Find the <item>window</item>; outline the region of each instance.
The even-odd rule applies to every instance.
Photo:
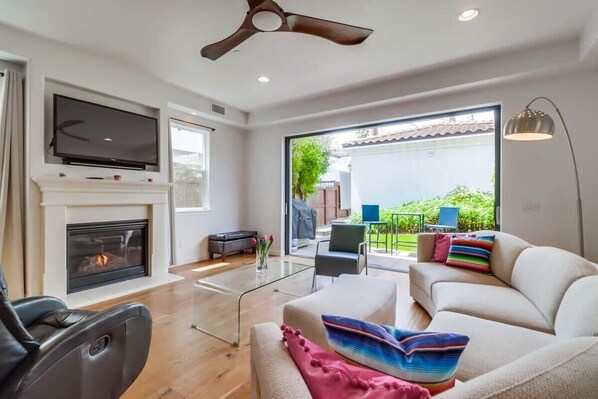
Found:
[[[181,124],[171,124],[172,170],[174,189],[174,199],[176,211],[200,211],[209,209],[209,177],[208,173],[209,165],[209,132],[199,128]]]

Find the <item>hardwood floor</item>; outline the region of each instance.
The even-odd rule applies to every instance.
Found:
[[[91,306],[86,309],[102,310],[122,302],[135,301],[144,303],[151,311],[154,320],[152,342],[148,361],[143,372],[123,397],[128,399],[137,398],[141,399],[250,398],[249,359],[249,341],[248,336],[251,325],[267,321],[282,323],[282,306],[295,297],[282,293],[288,292],[307,294],[311,291],[312,271],[305,271],[281,282],[256,291],[243,299],[241,323],[242,339],[238,348],[190,328],[193,321],[193,282],[199,278],[254,262],[254,255],[229,256],[226,263],[214,260],[173,268],[172,272],[185,277],[185,280]],[[408,278],[406,274],[370,269],[369,275],[396,281],[398,287],[397,312],[397,325],[410,329],[425,329],[430,321],[429,315],[418,305],[408,296]],[[319,288],[330,283],[330,279],[323,277],[317,279]],[[224,312],[215,304],[207,304],[213,307],[216,318]],[[302,263],[314,262],[309,259],[286,257]],[[273,292],[276,287],[283,292]]]

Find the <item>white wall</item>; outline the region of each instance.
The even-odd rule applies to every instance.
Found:
[[[225,164],[223,159],[220,165],[226,168],[221,174],[231,173],[233,177],[227,177],[227,184],[220,186],[216,175],[213,180],[212,189],[214,198],[243,198],[243,185],[233,185],[242,179],[238,177],[242,170],[239,165],[243,163],[243,146],[229,144],[240,138],[242,129],[233,126],[244,126],[248,116],[243,112],[228,106],[226,119],[210,116],[211,100],[166,83],[131,65],[111,57],[93,53],[45,39],[0,24],[0,50],[27,62],[26,113],[26,134],[28,162],[27,166],[30,177],[58,175],[61,171],[72,177],[123,175],[123,180],[144,180],[150,177],[157,182],[165,182],[169,180],[168,163],[168,132],[169,106],[173,103],[190,110],[199,112],[206,124],[219,128],[215,135],[214,145],[217,156],[212,156],[217,166],[221,156],[238,161]],[[142,172],[44,163],[44,97],[45,85],[48,80],[57,81],[159,110],[160,144],[160,170],[156,172]],[[39,246],[41,235],[40,194],[36,185],[30,180],[26,187],[27,191],[27,294],[33,295],[41,292],[42,255]],[[242,213],[234,207],[232,212],[224,207],[214,207],[211,215],[191,215],[185,220],[194,229],[185,229],[185,224],[181,223],[183,231],[177,236],[186,243],[181,245],[181,258],[196,259],[202,254],[189,255],[195,250],[186,248],[204,237],[195,235],[208,231],[242,227]]]
[[[541,95],[551,97],[558,105],[567,120],[578,159],[583,198],[586,241],[586,256],[592,260],[598,260],[598,226],[594,221],[598,219],[598,187],[595,183],[598,167],[595,159],[598,146],[598,125],[595,121],[598,104],[598,70],[564,70],[555,75],[521,79],[507,83],[499,83],[471,89],[461,89],[459,92],[381,105],[376,107],[252,129],[248,146],[252,167],[263,172],[259,175],[248,175],[248,184],[256,190],[250,190],[248,197],[248,224],[261,231],[273,232],[282,238],[284,225],[283,210],[283,137],[297,134],[414,116],[495,104],[502,105],[503,122],[522,109],[533,98]],[[502,140],[502,230],[522,237],[537,245],[551,245],[578,252],[575,184],[571,160],[561,126],[557,122],[557,131],[553,140],[541,142],[513,142]],[[521,211],[521,204],[527,201],[539,202],[540,208],[536,211]],[[554,110],[545,104],[539,103],[535,106],[556,117]]]
[[[353,210],[361,212],[361,204],[379,204],[381,208],[397,207],[407,202],[441,196],[460,185],[487,191],[494,191],[492,178],[495,166],[494,159],[495,155],[494,134],[481,136],[446,138],[441,139],[367,146],[346,149],[351,158],[351,205]]]
[[[209,141],[210,145],[209,151],[210,211],[184,212],[176,213],[175,220],[176,230],[175,235],[176,263],[180,265],[194,262],[208,258],[207,245],[207,236],[215,233],[238,230],[244,226],[245,194],[245,149],[247,138],[247,133],[237,128],[218,123],[203,121],[201,119],[188,116],[185,120],[191,122],[196,122],[217,129],[210,133]],[[176,117],[181,117],[180,113],[170,112]]]

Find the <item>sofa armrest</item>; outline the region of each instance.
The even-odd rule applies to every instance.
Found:
[[[310,399],[311,395],[301,375],[282,340],[282,334],[280,329],[275,323],[264,323],[253,326],[251,330],[250,346],[251,350],[251,359],[252,399]]]
[[[50,313],[57,310],[66,309],[67,307],[65,303],[55,297],[45,296],[36,296],[38,297],[33,297],[16,300],[12,302],[15,311],[21,321],[26,328],[28,327],[37,320]]]
[[[420,233],[417,237],[417,262],[429,262],[432,258],[434,254],[435,244],[435,233]]]
[[[30,354],[11,374],[0,388],[0,397],[7,399],[49,397],[119,397],[132,384],[143,368],[147,359],[151,338],[152,322],[150,312],[142,303],[125,303],[96,314],[54,335],[42,343],[39,350]],[[91,389],[95,394],[91,395]]]

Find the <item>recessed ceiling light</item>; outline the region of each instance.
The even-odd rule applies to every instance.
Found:
[[[192,112],[192,115],[197,115],[197,112]]]
[[[111,138],[107,137],[103,139],[103,140],[107,142],[111,142],[114,140]]]
[[[466,10],[459,14],[458,19],[463,22],[469,21],[475,19],[479,14],[480,13],[479,9],[474,8]]]
[[[270,81],[270,78],[266,76],[260,76],[259,78],[258,76],[258,81],[262,83],[266,83]]]

